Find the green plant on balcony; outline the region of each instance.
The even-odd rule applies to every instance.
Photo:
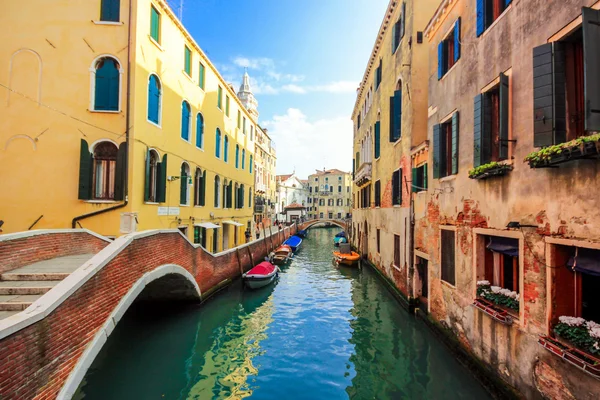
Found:
[[[546,147],[531,153],[525,157],[524,162],[528,162],[531,168],[536,168],[545,167],[561,163],[566,161],[589,157],[600,154],[600,132],[589,136],[585,136],[563,143]]]
[[[580,318],[565,316],[561,316],[558,323],[554,326],[554,333],[558,336],[566,340],[575,346],[591,354],[596,355],[600,355],[600,324]]]
[[[500,162],[496,162],[494,161],[474,168],[469,171],[469,178],[474,179],[484,179],[493,176],[500,176],[504,175],[513,169],[513,166],[509,164]]]
[[[497,305],[518,311],[519,309],[519,294],[513,291],[496,286],[492,286],[489,281],[477,281],[477,296],[487,300]]]

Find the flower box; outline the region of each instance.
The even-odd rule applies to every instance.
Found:
[[[499,307],[495,305],[489,301],[481,298],[476,298],[472,305],[476,308],[480,310],[488,315],[495,320],[499,322],[510,326],[513,322],[512,316],[508,312],[508,311]]]
[[[477,291],[476,291],[478,298],[484,299],[500,307],[516,311],[519,311],[519,294],[513,291],[496,286],[492,286],[488,280],[477,281]]]
[[[553,354],[561,358],[598,379],[600,379],[600,359],[594,357],[576,348],[571,347],[555,339],[543,335],[538,338],[538,343]]]
[[[513,166],[505,163],[492,162],[472,169],[469,172],[469,178],[479,180],[488,178],[496,176],[503,176],[509,173],[513,168]]]
[[[564,143],[547,147],[529,154],[524,161],[529,163],[530,168],[542,168],[555,167],[562,163],[580,159],[600,159],[600,134],[595,134],[590,136],[584,136],[574,140]]]

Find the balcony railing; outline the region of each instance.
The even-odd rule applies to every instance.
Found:
[[[265,211],[265,205],[263,204],[259,205],[255,205],[254,208],[254,213],[261,214],[263,214]]]
[[[355,174],[355,178],[354,181],[356,185],[361,186],[371,181],[372,177],[372,165],[369,161],[369,163],[363,162]]]

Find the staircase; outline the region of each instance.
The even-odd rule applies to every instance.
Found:
[[[74,255],[59,257],[31,264],[0,274],[0,319],[6,318],[24,310],[93,256],[95,254],[84,254],[82,255]]]

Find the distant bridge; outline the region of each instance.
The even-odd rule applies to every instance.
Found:
[[[0,279],[8,282],[20,280],[23,285],[9,290],[35,290],[42,295],[30,304],[23,301],[16,303],[0,303],[8,310],[0,313],[0,398],[49,398],[70,399],[84,377],[86,372],[116,326],[134,300],[181,299],[201,301],[213,290],[251,268],[297,229],[294,225],[255,241],[213,255],[191,242],[177,230],[158,230],[139,232],[120,237],[112,242],[87,230],[54,230],[32,231],[0,236]],[[66,260],[84,260],[65,273],[64,264]],[[46,281],[42,288],[34,288],[30,281]],[[15,296],[26,298],[35,296]]]
[[[312,220],[306,221],[298,225],[298,230],[303,230],[308,229],[318,224],[330,224],[335,225],[339,227],[344,230],[347,230],[347,225],[346,220],[338,219],[314,219]]]

